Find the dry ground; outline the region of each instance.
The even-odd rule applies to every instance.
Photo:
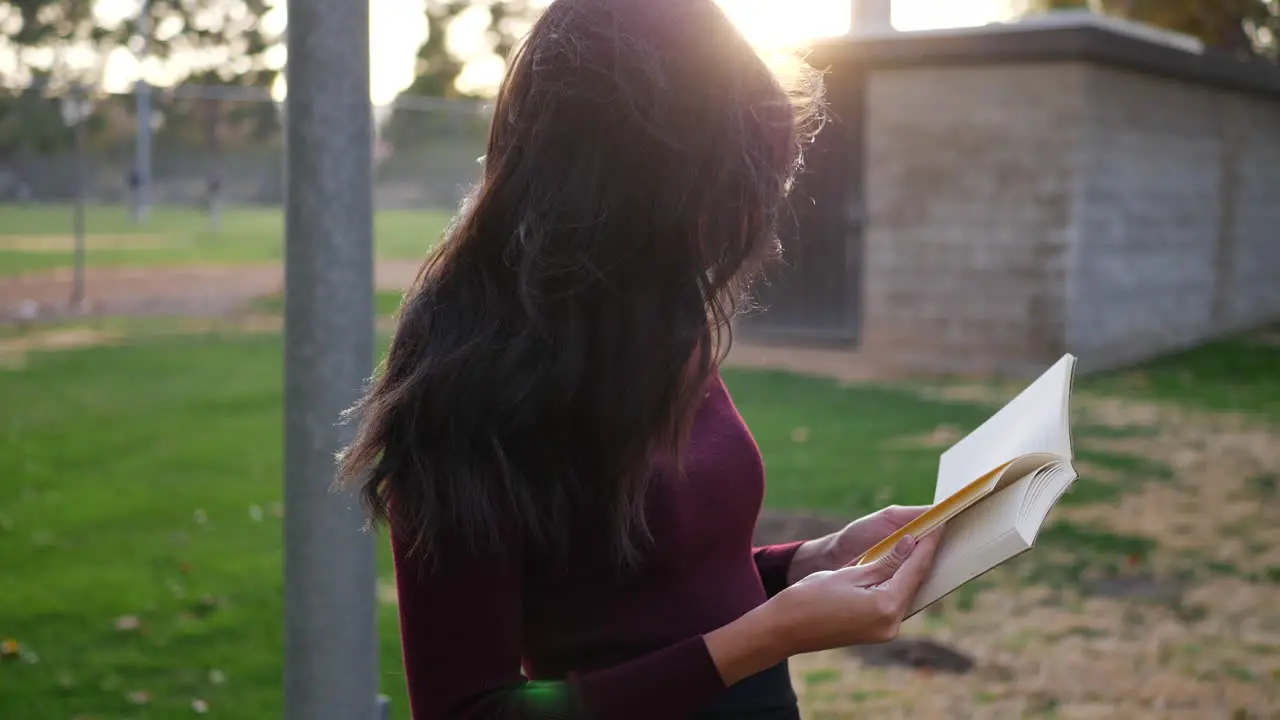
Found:
[[[0,235],[0,251],[10,251],[65,254],[74,250],[76,241],[75,235],[45,234],[34,235]],[[171,244],[169,239],[160,234],[94,234],[90,241],[95,249],[118,250],[151,249],[165,247]]]
[[[1065,506],[1055,509],[1054,522],[1099,529],[1150,541],[1151,552],[1117,573],[1090,566],[1077,576],[1056,576],[1043,568],[1070,559],[1071,547],[1058,544],[1030,554],[982,578],[987,589],[970,598],[950,598],[904,627],[905,638],[932,640],[972,657],[973,671],[959,674],[906,667],[881,667],[851,652],[829,652],[794,659],[793,674],[809,718],[1187,718],[1280,718],[1280,429],[1243,417],[1105,397],[1079,397],[1076,423],[1117,429],[1117,438],[1092,440],[1089,447],[1146,459],[1172,467],[1172,478],[1119,494],[1115,501]],[[954,399],[1001,399],[1007,396],[986,386],[969,386],[939,392]],[[1132,480],[1123,473],[1081,462],[1081,474],[1102,483],[1124,484]]]
[[[284,279],[282,267],[278,264],[240,265],[203,265],[149,268],[109,267],[89,268],[86,273],[86,303],[81,309],[69,308],[74,280],[72,270],[64,269],[0,278],[0,323],[15,322],[34,316],[44,319],[81,315],[141,316],[154,315],[194,316],[218,316],[231,312],[254,298],[281,293]],[[380,290],[402,290],[410,285],[419,267],[418,261],[380,261],[376,268],[376,285]]]

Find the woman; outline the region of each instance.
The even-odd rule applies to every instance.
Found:
[[[888,561],[871,567],[840,569],[920,510],[890,508],[818,541],[752,549],[751,542],[765,487],[762,457],[717,373],[734,299],[775,249],[774,222],[798,164],[807,109],[787,92],[711,0],[558,0],[551,4],[513,59],[496,104],[481,183],[407,297],[383,373],[356,411],[363,425],[343,459],[344,477],[359,484],[376,520],[388,522],[395,554],[404,657],[414,718],[588,718],[661,720],[691,717],[798,718],[785,660],[792,654],[890,639],[929,566],[934,540],[906,541]],[[798,96],[816,100],[815,83]]]

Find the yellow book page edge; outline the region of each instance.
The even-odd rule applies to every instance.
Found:
[[[919,540],[938,528],[946,521],[991,492],[994,488],[1000,474],[1015,462],[1009,461],[992,470],[926,511],[878,543],[867,551],[852,564],[859,565],[875,562],[889,553],[903,537],[910,534]]]

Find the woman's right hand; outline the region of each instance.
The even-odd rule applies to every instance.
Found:
[[[899,542],[892,552],[875,563],[812,574],[783,591],[768,603],[787,642],[787,655],[792,655],[854,645],[888,642],[896,637],[905,615],[910,608],[920,587],[929,574],[941,533],[935,532],[918,542],[909,537]]]
[[[855,645],[887,642],[895,637],[922,584],[931,570],[941,532],[935,532],[918,542],[908,536],[888,555],[872,564],[815,573],[801,580],[738,620],[705,636],[709,652],[726,684],[732,684],[794,655]]]

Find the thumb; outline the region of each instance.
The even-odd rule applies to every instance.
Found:
[[[869,565],[859,568],[860,572],[859,583],[865,586],[872,586],[886,582],[894,576],[911,555],[916,545],[916,541],[913,536],[907,535],[895,545],[889,553]]]

